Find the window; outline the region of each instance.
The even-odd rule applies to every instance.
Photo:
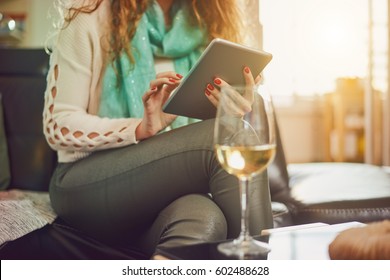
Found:
[[[264,72],[268,86],[274,96],[281,96],[322,94],[334,90],[336,79],[340,77],[357,77],[366,79],[371,68],[372,74],[372,83],[374,88],[385,92],[387,88],[387,0],[372,0],[372,27],[370,31],[369,0],[260,0],[260,20],[263,26],[263,49],[274,54],[274,59]],[[370,40],[372,44],[372,57],[369,56]]]

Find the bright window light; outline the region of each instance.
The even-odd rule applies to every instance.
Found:
[[[260,0],[260,20],[263,26],[263,49],[273,54],[273,59],[266,69],[264,74],[268,86],[273,95],[304,95],[323,94],[333,91],[335,87],[335,82],[338,77],[355,77],[366,78],[368,69],[368,0]],[[387,58],[383,55],[379,64],[386,64]],[[375,8],[387,12],[387,5]],[[387,1],[373,1],[379,4]]]

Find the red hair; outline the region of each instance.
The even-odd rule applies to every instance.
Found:
[[[243,39],[241,33],[242,23],[240,20],[240,13],[237,5],[236,0],[183,0],[189,1],[192,8],[191,19],[191,24],[197,25],[206,29],[210,40],[214,38],[223,38],[235,42],[239,42]],[[111,23],[111,30],[115,30],[115,32],[110,32],[112,38],[110,38],[112,60],[117,59],[123,50],[133,62],[133,56],[131,52],[131,41],[138,25],[139,21],[151,2],[150,0],[111,0],[111,12],[113,16]],[[65,20],[68,23],[80,13],[91,13],[97,9],[103,0],[88,0],[81,6],[70,8]]]

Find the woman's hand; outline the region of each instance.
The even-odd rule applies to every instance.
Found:
[[[220,92],[221,87],[226,86],[229,84],[223,80],[219,78],[215,78],[213,82],[213,84],[209,83],[206,88],[205,91],[205,95],[214,106],[217,107],[219,102],[221,91]],[[261,74],[259,75],[254,79],[250,69],[249,67],[244,67],[243,72],[244,79],[246,84],[246,86],[253,86],[260,83],[261,81]],[[253,97],[249,94],[244,94],[242,96],[248,101],[252,104]]]
[[[142,120],[136,130],[136,139],[140,140],[148,138],[154,135],[172,123],[177,116],[175,115],[165,113],[161,110],[164,104],[173,90],[178,86],[182,77],[181,75],[174,72],[164,72],[157,75],[156,79],[150,82],[150,88],[144,95],[142,99],[144,107],[144,115]]]
[[[229,96],[232,101],[232,110],[238,115],[242,115],[251,110],[251,106],[253,102],[253,91],[246,91],[241,94],[233,91],[229,91]],[[221,94],[221,88],[230,86],[227,82],[219,78],[215,78],[212,85],[210,82],[205,89],[205,94],[211,103],[217,108],[220,98]],[[251,87],[261,82],[261,75],[259,75],[254,79],[249,67],[244,67],[243,72],[245,83],[245,87]]]

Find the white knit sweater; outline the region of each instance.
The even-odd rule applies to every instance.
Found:
[[[99,8],[91,14],[80,13],[66,28],[60,31],[56,44],[50,59],[50,68],[47,79],[47,88],[45,94],[45,103],[43,115],[44,134],[50,146],[58,152],[58,162],[71,162],[87,156],[93,151],[124,146],[136,143],[135,130],[141,120],[133,118],[110,119],[97,116],[99,102],[108,46],[106,33],[111,16],[109,6],[110,1],[103,1]]]

